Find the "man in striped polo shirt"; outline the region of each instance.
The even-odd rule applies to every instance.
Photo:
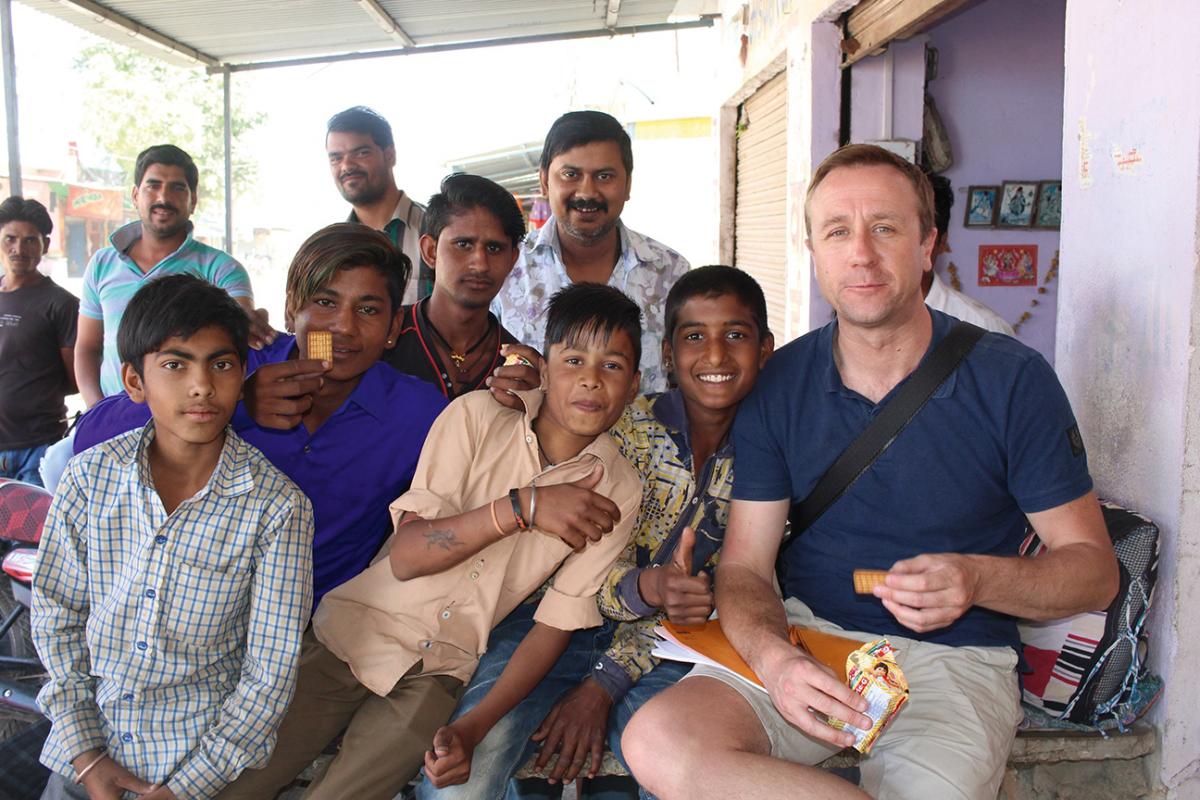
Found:
[[[197,202],[198,169],[190,156],[175,145],[165,144],[147,148],[136,160],[132,198],[141,220],[121,227],[110,238],[111,245],[94,254],[85,271],[75,353],[75,367],[78,386],[86,404],[90,407],[105,396],[123,391],[115,336],[126,306],[138,289],[147,282],[170,274],[189,273],[226,290],[251,317],[251,344],[257,347],[273,339],[273,333],[255,314],[249,277],[243,266],[224,252],[193,239],[191,217]]]

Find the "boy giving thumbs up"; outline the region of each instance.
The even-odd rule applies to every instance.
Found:
[[[728,436],[740,402],[749,393],[773,347],[762,290],[750,275],[731,267],[711,266],[690,270],[673,286],[666,301],[663,361],[679,388],[635,400],[610,431],[622,454],[643,478],[642,500],[633,539],[607,577],[598,595],[600,610],[608,620],[602,627],[576,631],[556,664],[521,703],[496,724],[473,751],[478,767],[464,785],[437,789],[428,780],[418,788],[418,800],[519,797],[523,788],[510,778],[539,746],[539,767],[552,762],[551,781],[570,781],[581,775],[595,777],[605,745],[621,760],[620,737],[626,722],[642,704],[686,674],[690,666],[654,658],[654,627],[665,617],[680,625],[703,624],[714,607],[710,574],[722,544],[733,483],[734,453]],[[493,630],[487,650],[455,713],[460,718],[481,702],[532,625],[532,603],[515,610]]]

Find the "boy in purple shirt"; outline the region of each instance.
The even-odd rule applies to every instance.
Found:
[[[327,591],[363,570],[392,528],[387,504],[409,488],[421,447],[432,423],[446,403],[440,392],[422,380],[399,373],[378,359],[394,344],[400,321],[401,300],[411,264],[382,234],[364,226],[341,223],[319,230],[302,245],[290,267],[287,282],[286,323],[291,335],[282,335],[261,351],[250,351],[248,370],[292,360],[294,372],[321,375],[321,384],[296,426],[286,430],[268,429],[256,423],[241,403],[232,421],[233,428],[298,485],[313,503],[315,524],[313,548],[314,606]],[[144,407],[132,403],[124,394],[99,402],[79,423],[75,442],[78,451],[144,423]],[[307,332],[321,330],[333,333],[333,362],[308,360]]]

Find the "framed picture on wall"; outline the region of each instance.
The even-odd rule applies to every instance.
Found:
[[[995,225],[997,210],[997,199],[999,192],[999,186],[972,186],[968,188],[964,227],[990,227]]]
[[[1034,181],[1004,181],[999,204],[998,225],[1002,227],[1030,227],[1033,222],[1037,197],[1038,183]]]
[[[1036,211],[1033,226],[1038,228],[1059,229],[1061,224],[1061,179],[1052,181],[1043,181],[1038,183]]]
[[[1037,246],[1032,244],[1020,245],[979,245],[979,258],[978,286],[1037,286]]]

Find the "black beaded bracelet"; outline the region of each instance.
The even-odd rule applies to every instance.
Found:
[[[526,530],[528,526],[522,514],[519,496],[519,491],[516,487],[509,491],[509,498],[516,522],[518,530]]]

